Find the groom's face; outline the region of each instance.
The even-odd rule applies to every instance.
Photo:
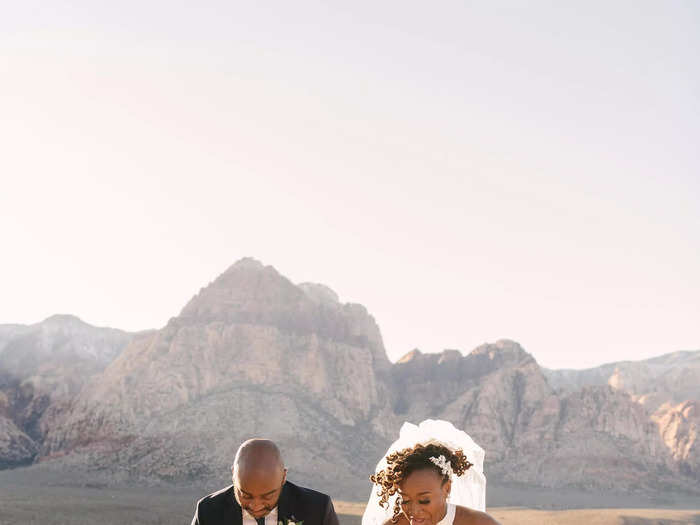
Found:
[[[263,517],[276,507],[283,486],[286,480],[286,469],[279,469],[271,470],[246,469],[239,471],[234,471],[233,475],[234,491],[236,499],[240,506],[256,519]]]

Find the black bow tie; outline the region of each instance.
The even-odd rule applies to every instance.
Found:
[[[262,518],[256,518],[257,525],[265,525],[265,517],[260,517]]]

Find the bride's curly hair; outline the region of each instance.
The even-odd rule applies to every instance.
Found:
[[[380,498],[379,505],[387,509],[389,498],[397,493],[400,484],[414,471],[426,469],[432,469],[443,477],[443,483],[449,480],[449,475],[444,473],[441,468],[429,459],[444,456],[456,476],[462,476],[472,465],[467,459],[462,450],[450,451],[447,447],[437,444],[430,444],[426,445],[418,444],[413,447],[407,448],[390,454],[386,457],[387,465],[385,469],[370,476],[370,480],[380,488],[377,493]],[[397,498],[394,505],[394,512],[391,523],[396,523],[401,511],[400,498]]]

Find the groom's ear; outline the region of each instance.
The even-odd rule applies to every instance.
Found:
[[[286,482],[288,468],[284,468],[283,476],[282,480],[282,484],[283,486]]]

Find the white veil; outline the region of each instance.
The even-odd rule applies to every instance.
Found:
[[[375,473],[387,468],[386,456],[396,451],[415,446],[417,444],[441,444],[453,451],[460,449],[473,465],[461,476],[452,475],[452,483],[448,502],[481,511],[485,511],[485,499],[486,479],[483,473],[484,450],[472,440],[470,436],[454,427],[451,423],[441,420],[425,420],[417,426],[410,423],[404,423],[400,431],[399,439],[394,442],[377,465]],[[388,502],[388,506],[384,508],[379,505],[380,498],[377,492],[377,487],[373,485],[367,506],[362,519],[362,525],[381,525],[393,516],[394,505],[397,495],[391,496]]]

